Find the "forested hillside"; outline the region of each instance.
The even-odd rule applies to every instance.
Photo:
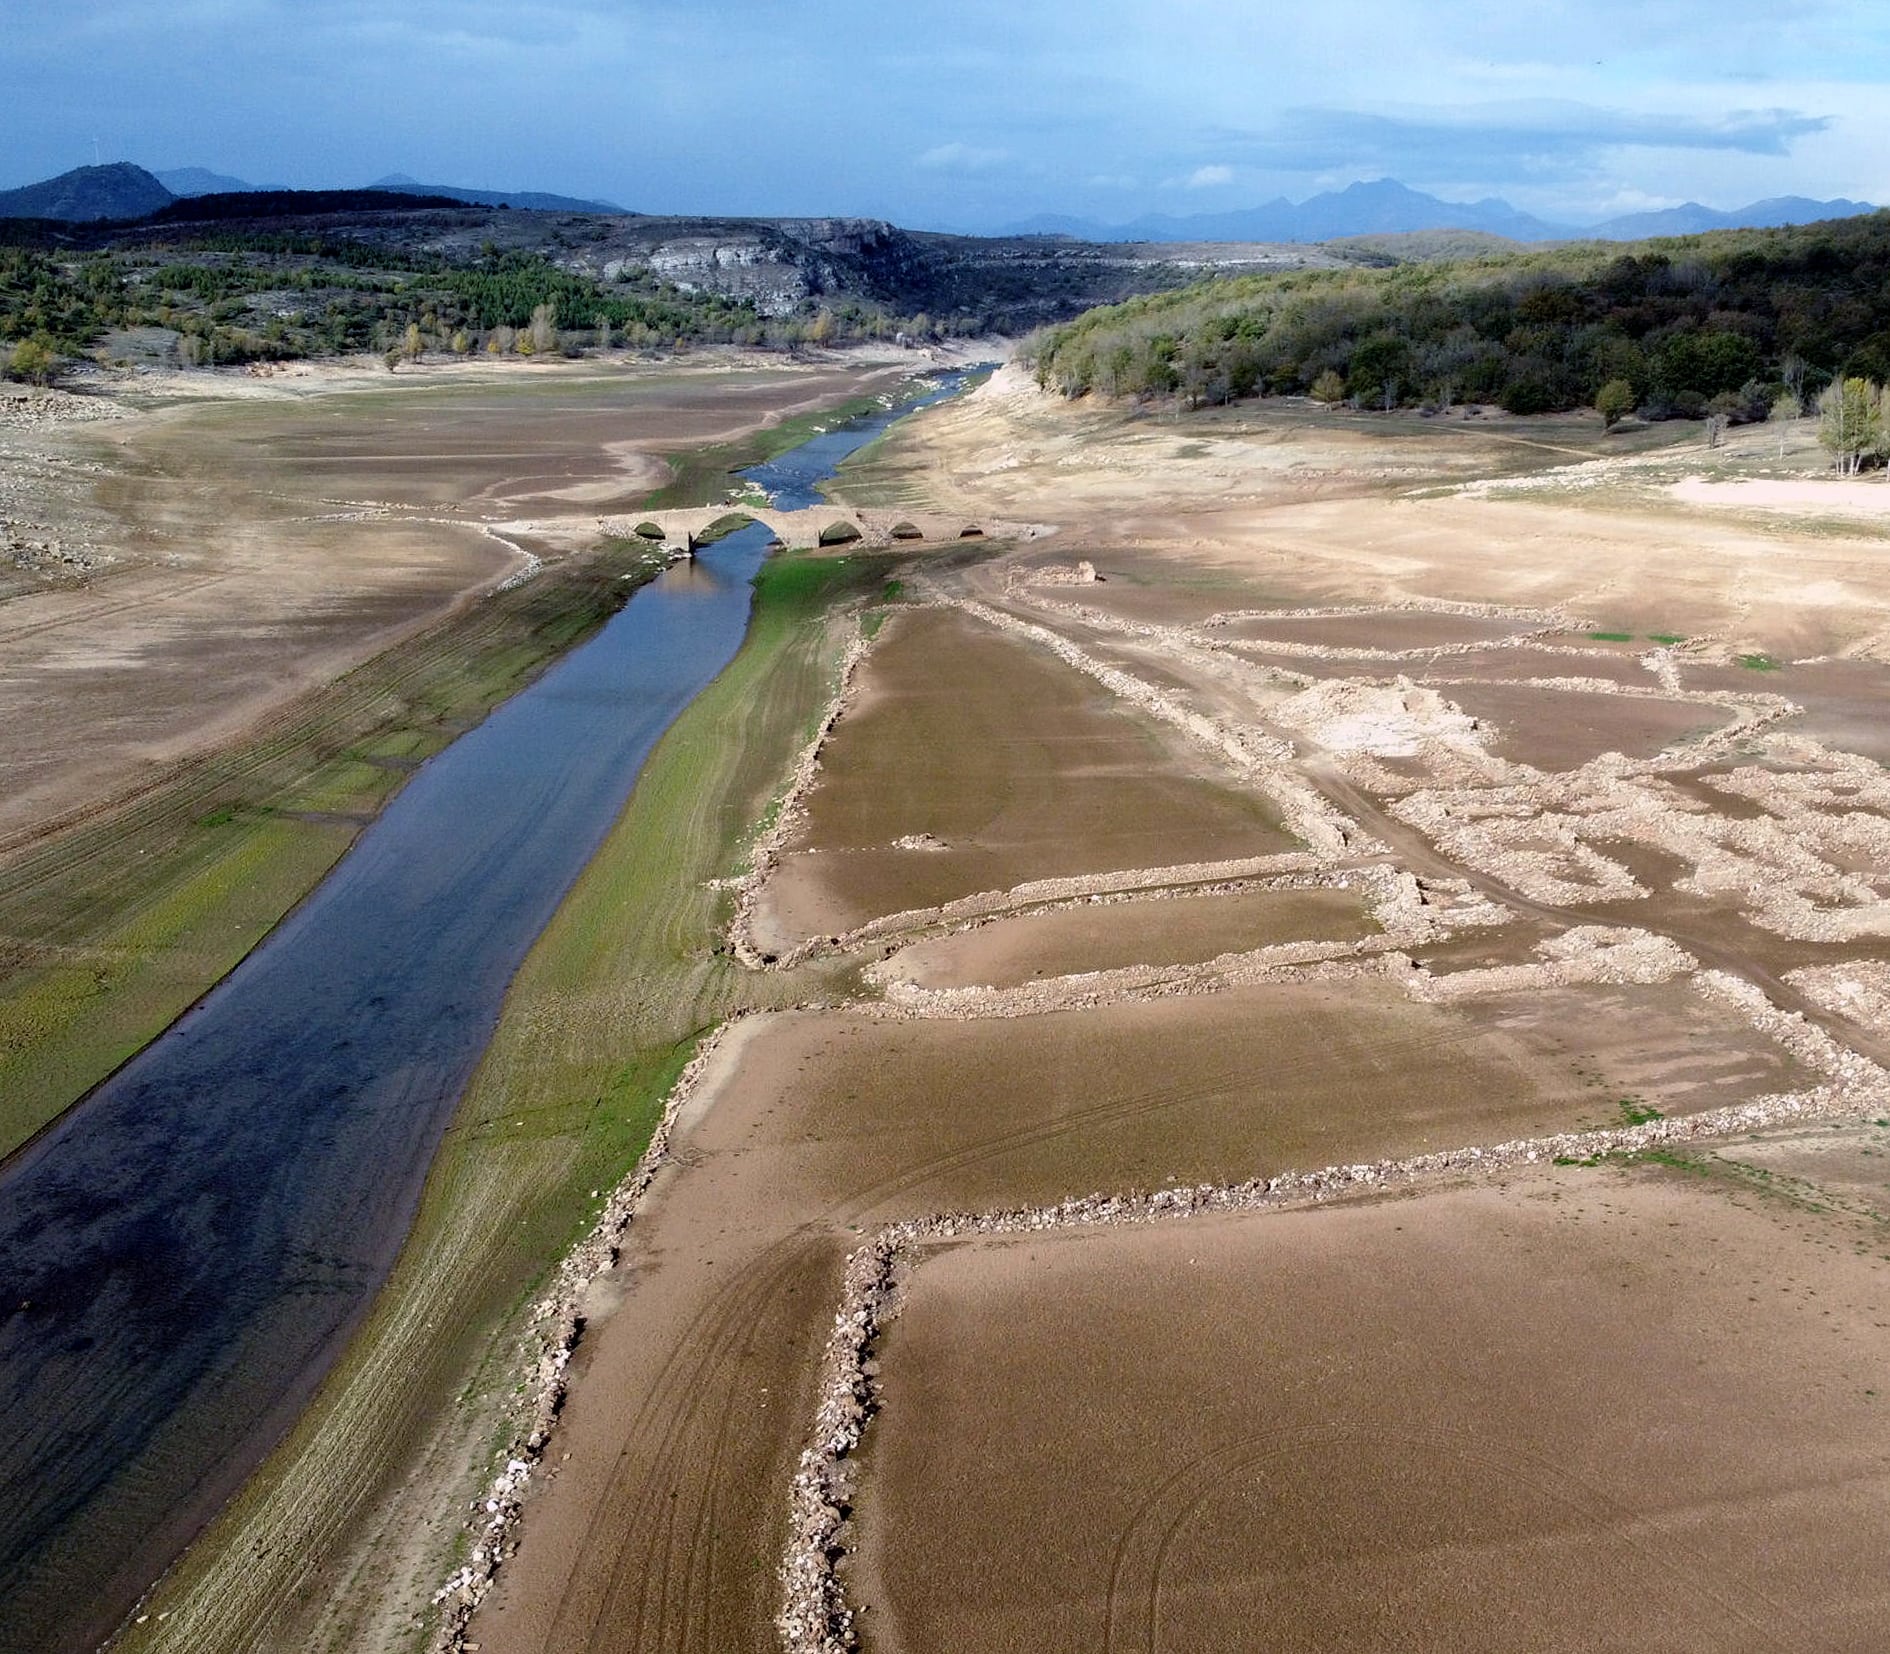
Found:
[[[641,271],[606,285],[534,253],[493,250],[463,261],[364,245],[344,237],[231,231],[164,246],[61,255],[29,247],[0,248],[0,340],[36,340],[56,352],[74,356],[99,348],[112,355],[115,337],[153,329],[171,341],[165,348],[188,366],[361,352],[528,353],[610,341],[640,346],[697,342],[794,343],[810,337],[853,337],[898,325],[881,311],[844,301],[804,317],[764,318],[753,304],[715,293],[688,292]]]
[[[345,353],[511,352],[728,342],[768,348],[866,338],[1011,333],[1078,315],[1091,306],[1188,280],[1168,248],[1102,247],[1048,238],[974,238],[910,232],[877,220],[673,218],[475,207],[375,192],[247,192],[182,199],[143,219],[121,224],[0,219],[0,367],[24,345],[33,364],[84,357],[137,364],[213,365]],[[1191,248],[1192,262],[1237,268],[1338,264],[1339,257],[1315,249]]]
[[[1637,244],[1632,250],[1594,244],[1525,254],[1369,270],[1313,271],[1213,280],[1103,308],[1034,336],[1027,349],[1041,382],[1068,395],[1179,396],[1198,405],[1272,394],[1305,394],[1381,407],[1487,401],[1521,414],[1606,404],[1617,414],[1636,407],[1645,417],[1759,417],[1782,390],[1812,396],[1834,379],[1890,380],[1890,211],[1791,229],[1725,232]]]

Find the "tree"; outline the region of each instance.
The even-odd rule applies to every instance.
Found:
[[[1708,402],[1707,436],[1709,449],[1718,447],[1728,426],[1738,421],[1746,407],[1745,399],[1738,393],[1723,390]]]
[[[532,311],[528,337],[531,354],[547,354],[555,352],[559,347],[559,338],[555,323],[555,308],[550,302],[538,304]],[[521,350],[524,344],[521,340]]]
[[[1387,411],[1396,406],[1401,397],[1403,385],[1410,372],[1410,347],[1402,337],[1386,332],[1378,332],[1363,339],[1355,348],[1350,361],[1349,386],[1355,395],[1379,401]]]
[[[1778,428],[1778,457],[1784,456],[1789,426],[1801,417],[1802,407],[1800,400],[1791,390],[1785,390],[1771,404],[1768,417]]]
[[[406,328],[400,352],[409,363],[419,362],[423,353],[424,342],[420,326],[415,322],[409,322]]]
[[[1801,417],[1802,413],[1807,365],[1803,357],[1794,351],[1786,351],[1780,360],[1779,372],[1788,392],[1799,407],[1800,412],[1793,414],[1792,418]]]
[[[1602,385],[1596,396],[1595,407],[1604,420],[1604,428],[1611,429],[1634,410],[1636,403],[1635,390],[1626,379],[1615,378]]]
[[[1328,367],[1314,380],[1309,393],[1312,399],[1334,407],[1344,399],[1346,392],[1345,384],[1336,371]]]
[[[1819,397],[1819,441],[1831,455],[1841,475],[1854,476],[1860,471],[1865,458],[1880,451],[1883,439],[1883,393],[1879,387],[1866,379],[1852,377],[1833,382]]]
[[[56,368],[58,359],[50,339],[45,334],[34,334],[22,340],[14,346],[7,364],[7,371],[10,376],[21,381],[43,386],[49,383]]]
[[[465,356],[471,353],[472,346],[469,337],[464,329],[459,329],[453,334],[450,343],[450,349],[455,355]]]

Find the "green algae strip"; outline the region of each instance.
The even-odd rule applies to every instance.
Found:
[[[683,713],[655,749],[623,813],[519,971],[497,1030],[436,1158],[412,1235],[364,1327],[289,1437],[160,1586],[121,1646],[175,1650],[374,1646],[402,1629],[422,1646],[425,1599],[401,1599],[393,1584],[438,1581],[453,1567],[466,1502],[489,1475],[493,1430],[515,1385],[516,1334],[535,1290],[592,1222],[600,1200],[641,1155],[672,1081],[705,1031],[740,1008],[795,1003],[824,986],[819,970],[761,977],[741,971],[720,951],[729,898],[713,881],[739,870],[745,846],[826,707],[846,642],[859,630],[853,601],[879,595],[899,558],[855,555],[844,559],[786,556],[763,566],[750,632],[735,660]]]
[[[508,697],[619,609],[638,583],[661,569],[638,541],[620,541],[478,602],[276,713],[262,733],[190,763],[150,793],[12,857],[0,870],[0,1157],[18,1148],[154,1038],[228,973],[320,882],[418,763]]]

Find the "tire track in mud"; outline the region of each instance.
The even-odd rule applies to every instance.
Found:
[[[1248,1067],[1238,1066],[1188,1088],[1161,1084],[1012,1131],[999,1133],[907,1168],[850,1196],[830,1214],[845,1223],[859,1223],[876,1214],[883,1223],[902,1214],[881,1210],[898,1197],[967,1168],[1098,1127],[1115,1125],[1210,1100],[1216,1096],[1257,1089]],[[1406,1063],[1456,1045],[1454,1030],[1440,1029],[1436,1034],[1387,1044],[1387,1062]],[[1318,1064],[1312,1056],[1284,1061],[1276,1056],[1268,1066],[1266,1092],[1276,1093],[1313,1072]]]
[[[1710,1603],[1781,1649],[1766,1622],[1729,1592],[1705,1584],[1709,1567],[1682,1535],[1663,1534],[1664,1556],[1647,1530],[1659,1524],[1659,1513],[1640,1510],[1612,1497],[1601,1487],[1563,1466],[1507,1444],[1500,1452],[1485,1439],[1457,1430],[1397,1431],[1335,1424],[1291,1427],[1255,1433],[1206,1452],[1168,1477],[1128,1519],[1114,1548],[1105,1603],[1104,1654],[1162,1654],[1163,1588],[1173,1553],[1185,1530],[1229,1487],[1271,1462],[1318,1450],[1358,1446],[1370,1454],[1388,1443],[1479,1466],[1498,1484],[1524,1484],[1545,1505],[1559,1505],[1595,1527],[1607,1527],[1612,1545],[1628,1548],[1671,1586]],[[1789,1620],[1784,1605],[1750,1585],[1748,1593]],[[1146,1546],[1148,1528],[1154,1528],[1154,1542],[1146,1559],[1133,1555],[1138,1544]]]
[[[810,1261],[809,1240],[797,1229],[763,1248],[742,1267],[739,1276],[688,1317],[621,1435],[620,1471],[635,1462],[635,1474],[612,1476],[591,1514],[584,1549],[567,1570],[571,1577],[598,1577],[600,1557],[608,1556],[607,1585],[590,1604],[564,1599],[541,1644],[548,1649],[647,1649],[722,1654],[714,1594],[726,1539],[717,1520],[728,1459],[739,1432],[740,1352],[760,1339],[765,1309]],[[798,1420],[784,1412],[784,1455],[791,1457]],[[770,1499],[760,1521],[771,1534],[777,1511]],[[772,1603],[772,1580],[762,1572],[764,1608]],[[845,1249],[837,1236],[832,1245],[835,1265]],[[625,1310],[635,1303],[633,1278]]]
[[[812,1301],[823,1303],[866,1216],[942,1177],[1022,1148],[1210,1098],[1247,1082],[1248,1069],[1231,1063],[1220,1074],[1184,1091],[1154,1085],[1051,1121],[987,1136],[903,1168],[892,1176],[782,1215],[783,1232],[739,1266],[741,1273],[663,1338],[675,1340],[626,1423],[612,1426],[612,1437],[624,1444],[596,1502],[588,1509],[583,1553],[562,1570],[568,1579],[608,1577],[608,1586],[582,1601],[564,1598],[554,1619],[533,1636],[533,1645],[550,1649],[658,1649],[720,1654],[746,1617],[729,1621],[723,1609],[731,1564],[773,1554],[779,1513],[773,1478],[753,1528],[725,1507],[745,1433],[752,1432],[752,1398],[742,1395],[747,1351],[772,1349],[768,1306],[809,1331],[807,1348],[790,1360],[802,1377],[779,1391],[782,1457],[791,1465],[803,1414],[792,1398],[810,1379],[818,1359],[820,1316],[800,1303],[788,1318],[785,1288],[816,1270],[825,1283]],[[1381,1060],[1391,1066],[1448,1043],[1443,1034],[1399,1045]],[[626,1256],[631,1273],[619,1315],[636,1313],[640,1274],[652,1261]],[[663,1240],[662,1212],[641,1213],[635,1225],[667,1246],[690,1246],[688,1235]],[[775,1587],[771,1571],[756,1569],[758,1617],[772,1613]],[[1310,1056],[1274,1070],[1273,1082],[1288,1085],[1315,1066]],[[688,1178],[699,1168],[696,1154],[682,1147],[672,1162],[673,1178]],[[917,1214],[937,1204],[927,1199],[896,1208]],[[679,1266],[660,1255],[652,1262],[658,1272]],[[484,1625],[474,1634],[492,1643],[497,1635]]]
[[[19,625],[4,624],[12,617],[4,604],[0,604],[0,645],[12,644],[77,626],[91,626],[102,620],[150,609],[163,609],[178,601],[226,583],[235,576],[227,573],[202,576],[166,583],[161,590],[139,597],[128,597],[119,601],[90,604],[83,611],[45,620],[33,620],[25,616]],[[93,584],[104,584],[103,578]]]

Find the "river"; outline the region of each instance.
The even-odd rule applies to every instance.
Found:
[[[615,820],[656,740],[740,648],[769,531],[750,525],[640,588],[602,629],[421,768],[315,892],[213,992],[0,1173],[0,1651],[51,1654],[95,1647],[291,1425],[383,1284],[413,1219],[428,1166],[495,1025],[510,978]],[[821,503],[816,484],[914,403],[822,434],[750,473],[784,509]],[[963,376],[950,374],[925,402],[953,393]]]

